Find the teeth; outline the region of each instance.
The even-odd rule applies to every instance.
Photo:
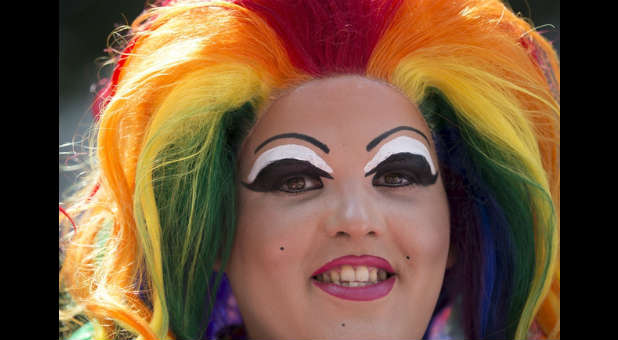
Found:
[[[385,270],[372,267],[362,266],[358,266],[355,268],[350,265],[343,265],[339,270],[335,269],[317,275],[316,280],[327,283],[333,283],[348,287],[355,287],[373,284],[386,279],[388,275]]]
[[[339,273],[335,270],[331,270],[333,271],[330,271],[330,276],[333,283],[339,284],[340,282],[340,277]]]
[[[372,283],[376,283],[378,280],[378,276],[377,272],[378,272],[377,268],[371,268],[369,271],[369,279]]]
[[[365,266],[359,266],[356,268],[355,275],[355,281],[358,281],[365,282],[369,280],[369,272],[367,267]]]
[[[340,277],[341,281],[354,281],[355,279],[355,272],[352,266],[348,265],[343,265],[341,269],[341,273]]]
[[[339,285],[346,287],[360,287],[365,286],[373,284],[369,282],[361,282],[353,281],[351,282],[343,282]]]

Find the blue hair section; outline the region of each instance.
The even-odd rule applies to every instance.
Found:
[[[482,205],[479,210],[481,217],[481,225],[483,242],[483,256],[484,262],[483,271],[483,286],[481,298],[481,320],[480,324],[481,328],[481,334],[486,334],[487,328],[489,311],[495,285],[494,285],[496,278],[496,259],[495,255],[496,251],[494,243],[493,233],[490,224],[487,209]]]
[[[514,249],[510,238],[509,225],[502,210],[494,198],[486,192],[486,188],[481,185],[478,193],[485,197],[484,203],[479,205],[478,209],[481,217],[481,226],[483,243],[483,284],[480,304],[481,308],[481,335],[483,339],[502,339],[507,337],[505,325],[511,291],[510,289],[512,276]]]
[[[509,337],[506,326],[509,303],[512,299],[511,292],[514,252],[514,248],[509,224],[504,211],[490,188],[480,175],[471,155],[472,151],[466,144],[461,132],[456,114],[444,95],[438,89],[430,89],[421,104],[420,109],[430,127],[438,156],[443,181],[448,198],[451,215],[451,247],[455,253],[457,264],[445,274],[444,286],[429,327],[423,338],[429,339],[429,331],[436,315],[442,310],[455,302],[459,296],[462,300],[460,305],[461,327],[466,338],[497,339]]]

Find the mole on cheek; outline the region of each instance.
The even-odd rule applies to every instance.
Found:
[[[409,260],[411,258],[408,256],[406,256],[406,259]]]
[[[280,247],[280,250],[283,251],[284,249],[284,247]]]

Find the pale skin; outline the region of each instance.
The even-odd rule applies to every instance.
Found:
[[[312,178],[301,175],[291,182],[284,182],[283,189],[300,188],[300,192],[272,191],[254,191],[240,184],[237,228],[233,249],[226,271],[250,338],[293,338],[297,339],[354,338],[397,338],[420,339],[427,327],[441,289],[449,255],[449,213],[447,199],[437,163],[437,157],[429,129],[417,107],[396,90],[379,82],[356,76],[341,76],[308,82],[286,93],[272,102],[244,142],[240,151],[239,182],[246,180],[256,160],[262,153],[281,145],[299,145],[310,149],[332,169],[332,178]],[[392,289],[386,296],[370,301],[351,301],[328,294],[312,284],[312,273],[329,261],[345,255],[373,255],[387,260],[394,270],[396,279]],[[397,186],[375,186],[373,175],[366,176],[363,170],[384,144],[400,136],[408,136],[425,145],[438,172],[437,180],[431,185],[405,185],[406,179]],[[266,144],[255,154],[254,149],[272,136],[293,132],[311,136],[329,147],[328,153],[309,142],[295,138],[280,138]],[[414,131],[402,130],[390,135],[368,152],[365,148],[370,141],[384,132],[399,126],[413,127],[428,137],[428,141]],[[389,180],[403,180],[395,174]]]

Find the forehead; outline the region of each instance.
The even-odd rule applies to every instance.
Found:
[[[415,128],[430,136],[426,123],[416,106],[397,90],[383,83],[358,76],[340,76],[340,77],[315,80],[304,84],[282,95],[267,106],[247,140],[247,145],[252,151],[261,142],[277,134],[294,132],[306,134],[315,138],[331,147],[344,146],[364,149],[371,140],[387,130],[403,125]]]

